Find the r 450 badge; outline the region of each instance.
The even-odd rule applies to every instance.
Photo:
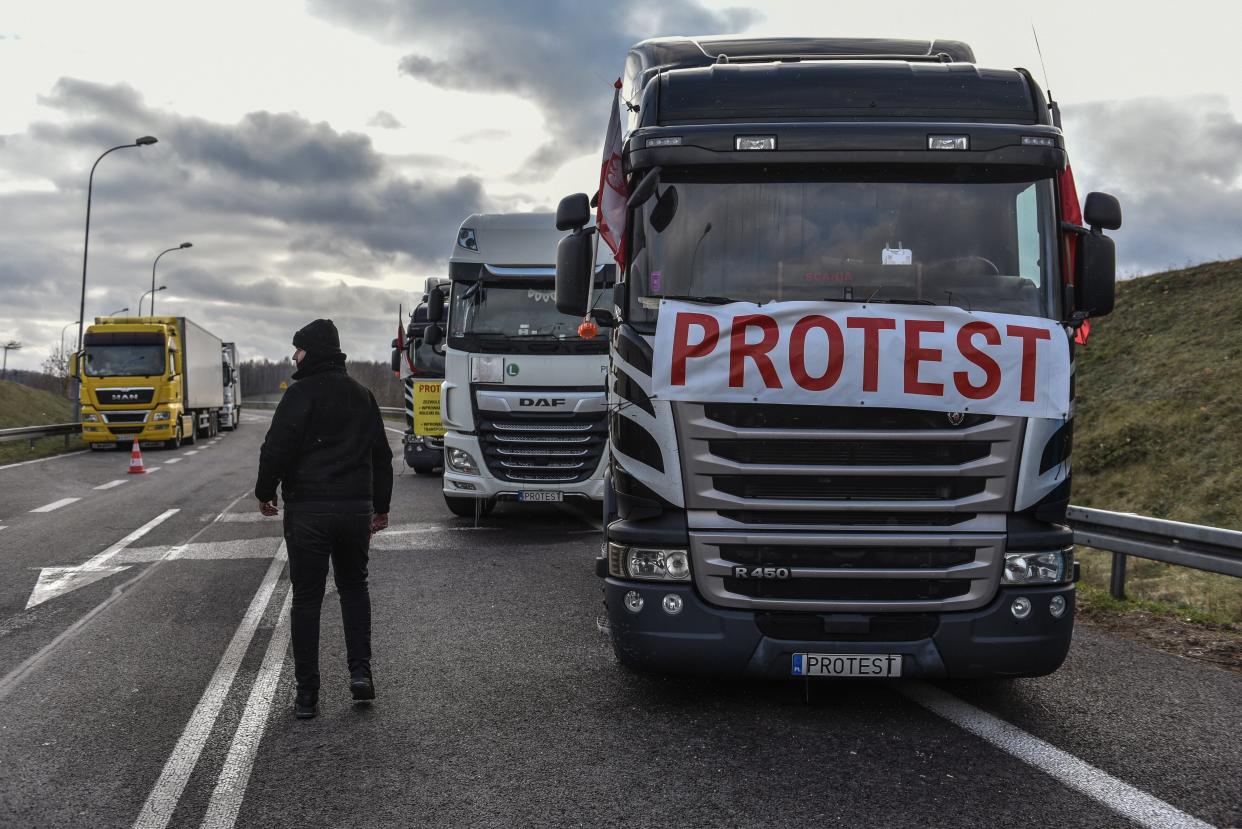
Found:
[[[732,574],[734,578],[749,579],[790,579],[790,571],[788,567],[764,567],[760,566],[750,567],[738,565],[733,567]]]

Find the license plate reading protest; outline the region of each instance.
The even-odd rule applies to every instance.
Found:
[[[742,301],[717,307],[662,299],[654,349],[653,397],[694,402],[756,402],[834,406],[870,406],[1059,419],[1068,418],[1070,377],[1069,334],[1057,321],[1034,317],[969,311],[953,307],[874,305],[833,302],[775,302],[760,306]]]
[[[902,657],[898,654],[820,654],[801,653],[792,655],[791,675],[798,676],[873,677],[901,677]]]
[[[540,491],[521,491],[519,494],[519,501],[524,502],[563,502],[563,493],[559,491]]]

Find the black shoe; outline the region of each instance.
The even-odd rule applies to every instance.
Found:
[[[318,712],[317,706],[318,698],[318,691],[298,691],[295,704],[295,717],[299,719],[308,719],[316,717]]]
[[[371,700],[375,699],[375,691],[372,677],[370,671],[366,669],[359,669],[351,672],[350,690],[354,700]]]

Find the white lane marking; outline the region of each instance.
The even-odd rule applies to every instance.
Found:
[[[169,560],[206,560],[269,559],[275,554],[280,536],[273,536],[222,541],[186,543],[177,546],[171,554],[166,546],[134,547],[128,548],[115,559],[114,563],[136,564],[147,563],[167,558]]]
[[[1081,793],[1140,825],[1154,829],[1188,828],[1210,829],[1210,825],[1118,779],[1074,756],[933,686],[921,682],[894,686],[906,697],[1020,760],[1046,773],[1064,785]]]
[[[196,450],[189,450],[184,453],[187,456],[191,456],[197,454],[198,454],[199,450],[195,449]]]
[[[145,467],[145,470],[148,474],[153,472],[158,471],[162,468],[158,466],[154,466],[152,467]]]
[[[0,470],[3,470],[38,463],[65,458],[87,453],[91,450],[79,450],[72,452],[59,454],[47,457],[4,465],[0,466]]]
[[[169,458],[164,461],[164,465],[168,465],[180,463],[184,459],[180,458]]]
[[[91,621],[124,595],[126,590],[156,570],[158,568],[152,567],[145,569],[114,588],[109,596],[74,622],[49,642],[0,679],[0,703],[20,685],[26,677],[51,658],[61,645],[74,639]],[[196,540],[214,524],[214,520],[196,532],[180,546],[168,548],[168,555]],[[217,518],[224,514],[243,498],[244,494],[238,496],[225,507]]]
[[[125,483],[127,479],[116,479],[94,487],[95,490],[107,490],[121,485]]]
[[[2,530],[7,529],[7,525],[0,525],[0,530]]]
[[[223,523],[250,523],[268,521],[278,522],[280,520],[275,517],[268,518],[257,511],[252,512],[236,513],[232,513],[222,516],[219,520]]]
[[[255,757],[273,705],[284,665],[290,637],[289,616],[292,592],[291,588],[286,593],[280,614],[254,682],[241,719],[211,797],[201,826],[205,829],[232,829],[236,822],[253,767]]]
[[[81,500],[80,496],[79,497],[65,498],[37,508],[30,510],[31,513],[48,513]]]
[[[135,829],[164,829],[171,819],[190,776],[215,725],[240,666],[269,603],[287,558],[286,546],[283,541],[195,709],[133,825]]]
[[[175,508],[166,511],[77,567],[46,567],[41,569],[38,579],[25,607],[28,609],[51,599],[126,569],[126,566],[114,567],[109,565],[110,560],[132,543],[147,534],[150,530],[181,510]]]

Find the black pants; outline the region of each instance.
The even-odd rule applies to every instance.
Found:
[[[330,559],[341,606],[349,670],[370,669],[371,612],[367,580],[367,570],[371,516],[366,514],[292,513],[285,511],[284,524],[292,586],[291,629],[297,686],[299,690],[317,691],[320,685],[319,664],[320,614]]]

